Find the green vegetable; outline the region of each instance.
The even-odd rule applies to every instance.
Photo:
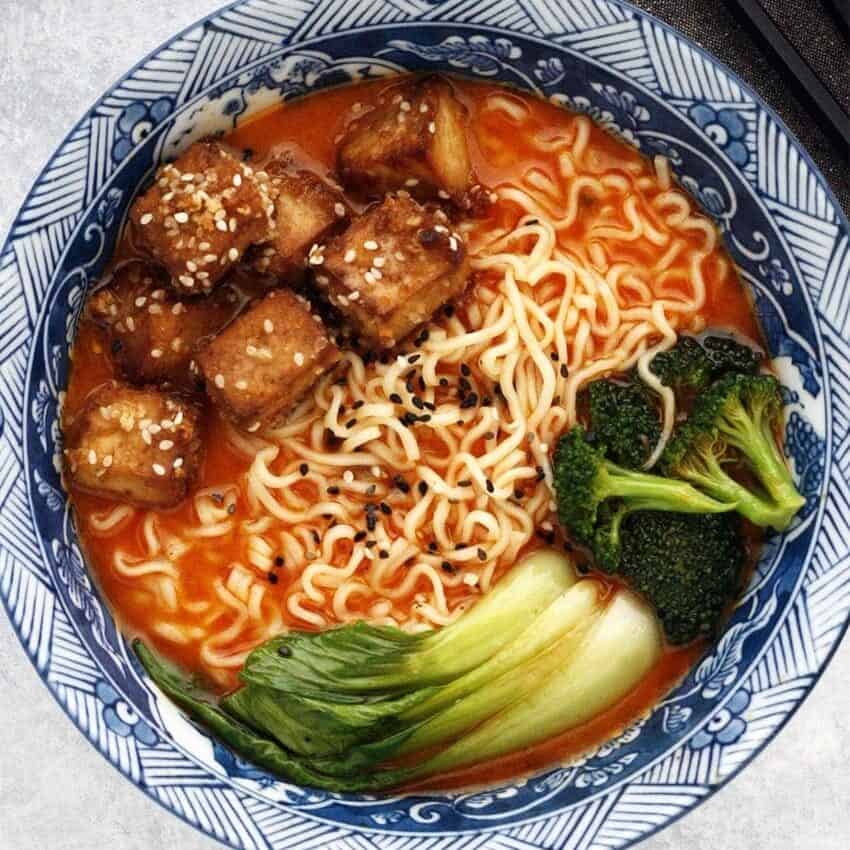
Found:
[[[462,672],[448,677],[444,669],[438,677],[444,684],[421,688],[421,670],[405,654],[401,662],[384,647],[431,647],[436,642],[408,641],[384,629],[369,633],[355,625],[320,634],[292,635],[289,643],[277,639],[255,651],[264,682],[252,682],[216,704],[138,641],[133,645],[150,677],[184,710],[242,756],[291,781],[336,791],[373,791],[420,779],[527,746],[579,724],[611,705],[632,689],[659,656],[659,628],[650,610],[623,590],[606,600],[599,583],[589,578],[577,582],[570,562],[556,552],[542,552],[515,568],[491,593],[452,627],[460,638],[450,636],[437,645],[443,653],[450,646],[469,648],[477,636],[476,663],[451,665]],[[300,677],[290,675],[287,668],[308,669],[298,653],[310,658],[309,668],[325,674],[343,659],[360,669],[359,645],[371,670],[377,656],[387,662],[390,691],[377,691],[371,678],[348,676],[345,691],[332,690],[327,699],[292,692]],[[515,619],[508,640],[491,625],[504,626]],[[399,670],[410,667],[409,683],[402,683]],[[351,685],[356,678],[366,686],[359,693]],[[495,597],[501,612],[485,605]],[[533,616],[526,611],[529,599],[535,603]],[[408,766],[387,767],[402,758]]]
[[[554,459],[554,480],[560,521],[579,541],[591,548],[599,566],[610,572],[617,572],[621,546],[620,528],[623,520],[630,512],[640,510],[656,510],[698,514],[723,512],[735,509],[735,503],[721,502],[704,494],[684,481],[628,470],[605,459],[603,449],[594,447],[588,442],[583,427],[576,426],[559,440]]]
[[[566,664],[560,666],[532,691],[445,750],[415,768],[409,778],[417,780],[493,758],[530,746],[586,722],[627,695],[656,663],[661,653],[661,633],[653,613],[638,597],[626,591],[619,591],[602,616]]]
[[[363,694],[384,695],[415,690],[449,681],[478,666],[513,640],[550,604],[576,581],[573,569],[556,553],[541,551],[519,564],[488,594],[458,621],[438,631],[412,635],[390,627],[374,626],[362,623],[318,633],[293,632],[270,641],[250,655],[242,672],[245,681],[301,696],[345,703],[354,694],[358,703]],[[287,664],[280,664],[282,652],[286,656]]]
[[[683,478],[718,500],[736,502],[737,510],[758,526],[771,526],[780,531],[785,529],[804,502],[794,485],[790,472],[776,441],[775,430],[780,420],[782,403],[778,383],[772,376],[729,374],[718,381],[698,397],[687,423],[679,428],[668,446],[662,459],[662,468],[669,474]],[[744,460],[759,481],[761,489],[745,486],[732,478],[723,468],[737,457]]]
[[[754,374],[760,367],[761,355],[752,348],[728,337],[714,336],[706,337],[701,343],[692,337],[681,336],[674,347],[655,356],[650,367],[663,383],[678,392],[698,392],[706,388],[713,381],[728,373]]]
[[[638,512],[630,515],[624,523],[619,574],[652,604],[671,643],[685,645],[698,637],[713,635],[724,612],[739,590],[745,555],[737,514],[687,515],[664,512]]]
[[[607,449],[607,456],[617,463],[627,468],[638,469],[645,464],[659,439],[661,433],[659,416],[649,390],[639,381],[620,383],[606,379],[592,382],[588,388],[591,427],[598,443]]]

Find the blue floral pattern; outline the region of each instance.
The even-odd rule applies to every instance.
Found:
[[[748,725],[742,715],[750,703],[750,695],[746,690],[742,689],[733,694],[722,709],[717,712],[690,740],[690,746],[696,751],[715,744],[726,745],[735,743],[742,737]]]
[[[112,157],[115,162],[119,162],[125,159],[137,145],[141,143],[157,125],[170,115],[174,107],[171,98],[162,97],[152,102],[137,101],[130,104],[121,112],[116,123],[116,134],[112,149]]]
[[[159,739],[157,734],[145,720],[141,717],[136,712],[109,683],[101,679],[96,685],[95,692],[98,698],[103,704],[102,713],[105,724],[113,732],[123,738],[133,737],[139,742],[147,746],[155,746]]]
[[[688,114],[713,142],[718,145],[737,166],[742,167],[749,162],[749,153],[744,141],[748,126],[735,108],[726,108],[716,109],[706,103],[698,103],[691,107]]]

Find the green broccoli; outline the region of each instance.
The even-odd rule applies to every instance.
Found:
[[[740,521],[734,513],[690,515],[651,511],[631,513],[623,524],[619,574],[653,605],[669,641],[674,644],[686,644],[699,637],[714,635],[725,609],[739,591],[745,556],[745,548],[740,531]]]
[[[554,458],[554,480],[560,521],[579,542],[590,547],[599,566],[610,572],[617,572],[621,543],[620,529],[623,521],[631,511],[650,510],[698,514],[719,513],[735,509],[735,503],[720,502],[704,494],[686,482],[626,469],[605,459],[605,449],[592,446],[583,427],[577,425],[559,439]]]
[[[728,337],[714,336],[705,337],[702,344],[694,337],[681,336],[673,348],[658,354],[653,358],[650,367],[664,385],[672,388],[677,392],[700,392],[713,381],[729,373],[753,374],[758,370],[761,360],[760,354],[750,347]]]
[[[780,418],[782,404],[778,381],[773,376],[730,374],[719,380],[697,398],[688,421],[677,429],[662,458],[661,467],[666,474],[685,479],[714,498],[727,502],[735,502],[740,513],[759,526],[771,526],[780,531],[785,529],[805,501],[796,489],[775,437],[775,430]],[[757,488],[746,486],[733,479],[723,467],[741,458],[751,470],[761,485]]]
[[[659,417],[648,388],[639,381],[624,383],[604,379],[592,382],[588,388],[591,427],[600,445],[605,446],[608,454],[613,461],[629,469],[639,469],[644,465],[661,436]]]

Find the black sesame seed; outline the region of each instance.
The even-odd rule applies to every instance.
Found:
[[[424,404],[422,400],[419,396],[414,395],[411,400],[413,405],[420,410],[424,409]]]
[[[465,548],[466,544],[462,543],[456,543],[454,547],[455,551],[461,550],[461,549]]]
[[[465,377],[469,377],[471,374],[471,369],[467,364],[463,363],[460,367],[461,374]]]
[[[270,572],[266,575],[268,580],[271,584],[276,584],[278,581],[278,576],[276,573]]]
[[[482,548],[479,547],[477,550],[477,556],[479,560],[484,561],[487,559],[487,555],[486,551]]]
[[[557,351],[554,351],[550,353],[551,360],[557,362],[559,361],[559,355]]]
[[[495,490],[493,482],[487,478],[486,483],[486,488],[488,492],[492,494]]]
[[[414,364],[420,359],[421,355],[417,353],[413,354],[411,354],[407,359],[410,364]]]
[[[340,493],[340,489],[337,485],[332,485],[327,488],[327,493],[330,495],[337,495]]]
[[[449,318],[453,316],[455,311],[454,306],[448,303],[444,308],[444,315]]]
[[[473,484],[472,483],[470,479],[463,479],[457,482],[457,486],[462,487],[469,487]]]
[[[242,158],[243,162],[248,162],[252,160],[255,152],[252,148],[245,148],[242,152]]]
[[[274,565],[279,568],[283,567],[285,565],[285,561],[283,557],[281,556],[276,556],[275,560],[274,561]]]
[[[309,465],[305,463],[301,463],[299,467],[299,471],[302,476],[306,476],[309,470]]]
[[[391,393],[389,397],[390,401],[396,404],[400,404],[403,403],[402,397],[397,393]]]
[[[439,240],[440,235],[436,230],[428,228],[430,229],[424,229],[419,232],[418,237],[419,242],[424,246],[430,246]]]
[[[356,418],[352,418],[345,423],[345,428],[349,429],[353,428],[357,421]]]
[[[377,525],[377,521],[376,517],[372,514],[367,516],[367,527],[369,531],[374,531]]]
[[[366,539],[367,535],[367,531],[361,530],[355,534],[353,538],[355,542],[361,542]]]
[[[545,473],[542,466],[537,466],[536,469],[537,477],[537,481],[542,481],[545,477]]]
[[[442,387],[447,387],[449,384],[448,378],[442,377],[439,380],[439,385]]]
[[[292,650],[287,644],[283,644],[278,647],[278,655],[284,658],[288,658],[292,656]]]
[[[389,516],[392,512],[392,508],[385,502],[381,502],[379,506],[382,513]]]
[[[355,411],[356,410],[362,407],[365,403],[363,400],[358,400],[353,403],[352,407]]]
[[[418,486],[418,490],[420,494],[424,496],[428,490],[428,484],[424,481],[420,481],[417,486]]]
[[[385,559],[389,558],[389,552],[385,550],[380,550],[378,554],[380,559]]]
[[[408,493],[410,490],[410,486],[407,482],[401,475],[394,476],[393,482],[394,486],[404,493]]]
[[[483,436],[485,440],[490,440],[494,439],[496,435],[493,431],[486,431]]]
[[[311,530],[311,533],[314,543],[319,544],[321,540],[321,538],[319,534],[316,530]]]
[[[446,572],[452,574],[457,570],[451,563],[447,561],[443,561],[441,564],[441,568]]]
[[[375,483],[369,485],[366,489],[366,495],[371,496],[375,494],[377,487]]]
[[[429,551],[434,552],[438,551],[438,546],[436,542],[432,541],[428,543],[428,547]]]
[[[377,546],[377,541],[373,539],[369,539],[371,540],[367,540],[365,545],[368,549],[372,549],[376,544]]]
[[[233,516],[236,512],[236,506],[233,502],[227,506],[226,510],[227,514]]]
[[[460,390],[467,392],[472,389],[471,383],[465,378],[460,378],[458,384]]]
[[[426,389],[426,384],[423,377],[421,376],[420,376],[417,381],[419,387],[422,392]]]
[[[123,347],[122,341],[118,339],[114,339],[111,344],[111,350],[114,355],[120,353]]]
[[[569,372],[568,368],[566,364],[561,364],[560,369],[560,373],[561,377],[566,378],[568,377],[569,373]]]
[[[493,402],[492,397],[488,395],[482,398],[481,403],[482,406],[491,406]]]
[[[436,405],[433,403],[425,401],[424,404],[425,408],[432,412],[436,410]]]
[[[514,495],[515,499],[519,500],[524,498],[525,494],[523,490],[517,487],[514,491]]]
[[[467,409],[476,406],[478,403],[478,397],[476,393],[470,393],[467,397],[463,399],[460,405],[461,409]]]

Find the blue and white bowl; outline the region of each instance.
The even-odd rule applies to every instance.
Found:
[[[0,262],[0,595],[23,645],[56,700],[104,756],[146,793],[197,828],[237,848],[293,847],[305,838],[327,850],[390,846],[447,850],[480,846],[486,831],[500,847],[626,847],[692,808],[742,769],[780,729],[818,680],[846,628],[850,606],[850,246],[848,225],[821,174],[775,114],[738,78],[682,35],[624,3],[608,0],[369,0],[240,0],[170,40],[110,89],[81,120],[45,167],[14,222]],[[286,784],[235,758],[153,693],[105,608],[86,569],[57,471],[60,448],[57,412],[68,369],[68,350],[88,285],[97,279],[126,217],[129,201],[160,160],[208,132],[229,128],[254,110],[333,85],[423,68],[506,82],[586,113],[645,152],[669,156],[678,177],[715,219],[752,290],[770,348],[787,387],[786,448],[807,505],[787,534],[771,538],[749,588],[722,637],[679,687],[646,719],[577,763],[481,792],[388,797],[328,794]]]

